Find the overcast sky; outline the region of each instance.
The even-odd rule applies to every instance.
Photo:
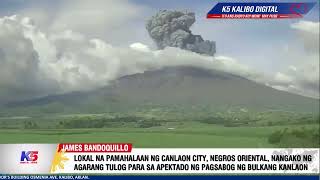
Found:
[[[145,29],[145,21],[161,9],[187,10],[195,12],[197,20],[192,27],[193,34],[200,34],[205,39],[217,41],[217,51],[216,58],[229,63],[231,61],[239,67],[248,67],[250,74],[260,74],[255,77],[264,83],[279,89],[314,97],[319,97],[319,54],[318,50],[319,44],[319,3],[303,19],[257,20],[228,20],[206,19],[206,14],[217,2],[210,0],[163,0],[159,1],[149,0],[78,1],[72,0],[63,1],[59,0],[0,0],[0,46],[0,64],[8,70],[0,72],[0,101],[7,101],[12,100],[11,96],[20,99],[17,93],[23,98],[83,89],[83,84],[79,83],[85,79],[91,82],[92,87],[103,86],[111,79],[122,75],[144,70],[151,65],[143,64],[143,68],[136,63],[128,62],[128,57],[123,56],[123,50],[131,56],[132,50],[142,52],[141,49],[148,49],[141,56],[153,56],[149,58],[157,60],[158,56],[154,55],[155,46]],[[26,53],[31,56],[27,63],[33,62],[33,66],[28,69],[34,72],[29,74],[30,78],[38,82],[29,83],[27,77],[16,77],[17,81],[14,85],[5,81],[4,77],[11,75],[8,71],[9,67],[21,72],[20,66],[16,66],[21,59],[16,59],[18,55],[12,54],[13,58],[9,58],[11,52],[6,52],[9,46],[16,47],[23,41],[26,45],[31,44],[30,50],[24,49],[19,58],[24,58]],[[95,45],[94,55],[88,53],[84,55],[83,50],[91,49]],[[96,67],[84,61],[97,61]],[[98,79],[92,80],[93,74],[100,75]],[[12,17],[14,15],[20,15],[16,17],[4,20],[4,16]],[[67,74],[71,77],[66,81],[62,76]],[[99,63],[103,64],[106,68],[100,70]],[[196,56],[200,59],[206,59],[206,57]],[[104,52],[108,52],[108,54],[101,53],[99,49]],[[8,34],[14,38],[8,39]],[[25,87],[30,84],[25,90],[20,87]],[[36,91],[31,87],[38,87]],[[28,16],[31,19],[23,19]],[[241,70],[238,74],[244,74]],[[86,60],[80,59],[85,56]]]

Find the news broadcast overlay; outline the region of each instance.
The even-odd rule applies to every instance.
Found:
[[[258,2],[252,3],[231,3],[217,3],[207,14],[207,18],[220,19],[220,18],[225,19],[273,19],[294,18],[301,18],[311,10],[315,6],[316,2],[292,3],[256,3]]]
[[[131,144],[123,143],[75,144],[71,144],[0,144],[0,151],[2,157],[0,160],[0,174],[60,174],[64,173],[79,174],[179,174],[292,174],[307,175],[319,174],[319,148],[295,148],[291,149],[255,148],[151,148],[133,148]]]

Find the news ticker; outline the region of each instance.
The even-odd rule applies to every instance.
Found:
[[[132,144],[128,143],[72,143],[70,144],[0,144],[0,151],[2,157],[0,160],[0,174],[62,174],[66,173],[77,174],[156,174],[201,174],[205,175],[216,174],[284,174],[315,175],[319,174],[319,148],[297,148],[289,149],[259,148],[133,148]]]
[[[213,180],[211,179],[218,180],[274,180],[319,180],[319,176],[311,175],[306,176],[298,175],[292,176],[276,175],[270,176],[262,175],[256,176],[258,175],[248,175],[244,176],[242,175],[232,176],[228,175],[220,176],[222,175],[209,176],[199,175],[195,176],[187,175],[182,176],[180,175],[165,175],[160,176],[150,175],[139,176],[133,175],[119,176],[121,175],[112,176],[100,175],[101,176],[93,175],[40,175],[0,175],[0,179],[13,180],[24,180],[26,179],[37,180],[41,179],[46,180],[99,180],[111,179],[122,180],[164,180],[162,179],[171,180]]]

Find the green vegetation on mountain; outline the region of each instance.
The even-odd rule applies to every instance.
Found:
[[[86,142],[131,142],[137,147],[319,147],[319,100],[279,91],[232,74],[221,72],[188,67],[171,67],[123,77],[102,88],[85,92],[75,92],[59,95],[53,95],[21,102],[13,102],[0,107],[0,135],[8,138],[1,138],[0,143],[31,143]]]

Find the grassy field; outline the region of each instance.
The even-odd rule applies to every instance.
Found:
[[[267,137],[273,132],[283,128],[282,126],[264,127],[226,127],[214,125],[206,125],[198,123],[194,123],[192,128],[188,125],[190,127],[179,127],[170,130],[166,127],[138,128],[101,128],[79,129],[30,129],[26,130],[20,129],[0,129],[0,143],[52,143],[75,142],[122,142],[133,143],[134,147],[140,147],[147,148],[156,147],[160,148],[171,147],[169,148],[181,147],[210,148],[208,147],[224,148],[235,147],[240,148],[261,147],[265,148],[270,147],[275,147],[275,145],[268,143]],[[293,129],[299,126],[292,126]]]
[[[244,109],[215,112],[204,110],[182,111],[162,109],[149,109],[144,111],[136,111],[124,113],[80,114],[60,114],[25,116],[14,116],[0,117],[0,143],[54,143],[89,142],[122,142],[131,143],[136,147],[140,147],[149,148],[153,147],[164,148],[184,147],[195,148],[207,148],[211,147],[222,148],[242,148],[259,147],[263,148],[272,147],[311,147],[318,146],[319,133],[319,117],[317,114],[288,112],[284,111],[273,111],[257,112]]]

